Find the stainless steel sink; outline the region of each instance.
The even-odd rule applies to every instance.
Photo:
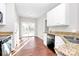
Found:
[[[65,38],[70,42],[77,44],[79,44],[79,38],[78,38],[74,36],[64,36],[64,38]]]

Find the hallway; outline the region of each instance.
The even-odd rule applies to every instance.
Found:
[[[43,42],[40,38],[36,37],[31,37],[32,40],[27,44],[19,51],[13,56],[55,56],[57,54],[54,53],[46,47],[45,46],[43,43]]]

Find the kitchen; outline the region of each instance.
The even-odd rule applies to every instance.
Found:
[[[78,43],[76,44],[76,40],[78,41],[79,35],[79,28],[78,24],[79,20],[77,19],[79,19],[78,14],[79,6],[78,8],[79,4],[77,3],[54,3],[40,4],[42,3],[37,4],[33,4],[29,3],[30,4],[25,3],[27,4],[19,3],[13,3],[9,4],[11,3],[1,4],[0,2],[0,39],[2,42],[2,36],[7,39],[10,38],[11,41],[9,45],[10,45],[11,48],[10,49],[5,48],[8,50],[6,51],[9,52],[9,55],[15,54],[18,49],[20,50],[21,48],[20,46],[22,42],[23,45],[23,42],[27,42],[27,44],[32,40],[29,40],[29,37],[34,36],[41,38],[45,46],[47,47],[58,55],[66,55],[70,56],[75,55],[79,55],[78,53],[73,53],[69,54],[63,51],[60,51],[59,47],[61,47],[63,49],[61,46],[66,43],[63,43],[67,41],[63,40],[63,39],[67,39],[69,38],[63,36],[68,36],[68,37],[70,36],[72,38],[76,37],[77,39],[74,39],[75,42],[69,44],[71,47],[73,44],[74,48],[72,48],[76,51],[78,50],[76,50],[78,46]],[[26,22],[24,23],[26,24],[28,28],[27,29],[32,30],[33,31],[32,34],[34,35],[29,35],[30,33],[26,31],[27,33],[27,35],[26,34],[24,31],[25,34],[22,33],[24,32],[22,31],[25,30],[26,30],[26,27],[25,29],[23,27],[23,30],[22,29],[21,24],[22,26],[22,22]],[[28,37],[27,38],[27,40],[19,40],[25,35]],[[29,23],[29,24],[34,23],[35,25],[35,27],[32,27],[27,25]],[[4,49],[6,45],[5,43],[4,45],[0,45],[3,46],[4,46]],[[68,42],[72,42],[73,41],[69,41],[67,40]],[[7,54],[3,55],[5,54],[2,55],[7,56],[8,54],[6,55]],[[0,51],[2,49],[3,51],[2,47],[1,47]],[[66,51],[69,52],[73,52],[71,51]],[[77,46],[76,48],[75,46],[77,45]],[[0,53],[4,53],[2,52],[0,52]],[[68,45],[67,46],[69,49]],[[60,52],[62,53],[57,53]]]

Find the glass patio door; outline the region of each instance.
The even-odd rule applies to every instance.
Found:
[[[28,23],[22,22],[22,24],[21,33],[23,37],[26,36],[35,36],[35,23],[29,22]]]

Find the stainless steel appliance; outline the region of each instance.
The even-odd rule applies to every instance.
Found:
[[[0,10],[0,23],[4,22],[3,21],[3,14]]]
[[[0,56],[9,56],[11,53],[11,47],[12,43],[11,36],[0,36]]]
[[[56,51],[54,51],[55,41],[55,35],[47,34],[47,47],[54,52]]]

